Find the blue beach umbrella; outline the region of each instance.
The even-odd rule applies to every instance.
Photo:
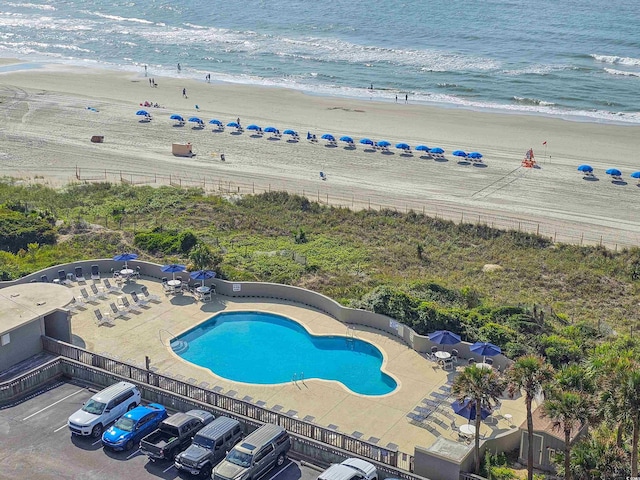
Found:
[[[215,278],[216,274],[216,273],[210,270],[198,270],[200,271],[191,272],[189,276],[193,279],[196,280],[202,280],[202,285],[200,286],[204,286],[204,281],[208,279]]]
[[[212,119],[207,123],[219,126],[222,126],[222,122],[220,120],[216,119]]]
[[[405,150],[410,150],[410,145],[409,145],[406,143],[398,143],[394,146],[398,149]]]
[[[392,144],[390,142],[385,140],[380,140],[382,141],[378,141],[377,144],[380,147],[388,147]]]
[[[470,421],[476,419],[476,401],[469,399],[465,399],[463,402],[455,401],[451,404],[454,412]],[[491,411],[483,407],[481,410],[480,416],[482,420],[486,419],[487,417],[491,415]]]
[[[584,173],[589,173],[593,171],[593,167],[590,167],[592,166],[586,164],[582,164],[577,167],[577,170]]]
[[[173,278],[175,281],[175,273],[178,272],[182,272],[186,271],[186,266],[181,264],[169,264],[161,267],[161,271],[167,273],[171,273],[173,274]]]
[[[326,133],[328,134],[322,134],[321,138],[328,141],[335,142],[335,137],[331,134]]]
[[[439,154],[443,154],[445,150],[439,147],[435,147],[430,149],[430,153]]]
[[[190,122],[201,124],[205,123],[203,121],[203,120],[197,117],[191,117],[187,120]]]
[[[605,171],[606,174],[615,176],[619,176],[622,174],[620,170],[616,168],[610,168]]]
[[[147,116],[150,114],[145,110],[138,110],[136,113],[136,115],[143,116]]]
[[[283,134],[288,135],[296,136],[298,135],[297,132],[291,129],[288,129],[284,130]]]
[[[638,172],[634,172],[631,174],[630,175],[631,178],[639,179],[640,177],[640,171],[636,171]]]
[[[278,129],[275,127],[271,126],[267,126],[264,130],[265,132],[272,133],[278,133]]]
[[[493,344],[486,342],[476,342],[470,346],[470,351],[476,354],[483,356],[483,363],[487,356],[494,356],[502,353],[501,348]]]
[[[468,154],[468,157],[474,159],[482,159],[483,157],[483,155],[481,153],[477,152],[472,152]]]
[[[184,118],[181,116],[177,114],[174,114],[170,116],[170,117],[171,120],[182,121],[180,122],[184,121]]]
[[[374,143],[371,139],[367,138],[364,138],[359,141],[359,142],[364,145],[373,145]]]
[[[261,129],[258,125],[254,124],[250,124],[250,125],[246,127],[248,131],[249,130],[260,131]]]
[[[126,270],[127,266],[127,262],[138,258],[137,254],[133,253],[125,252],[127,253],[122,253],[111,258],[115,261],[124,261],[124,267]]]
[[[440,330],[442,331],[437,331],[430,334],[428,336],[431,341],[437,344],[444,345],[451,345],[456,344],[461,342],[461,337],[454,333],[447,330]]]
[[[429,152],[430,150],[428,146],[424,145],[419,145],[415,147],[416,152],[417,151],[420,151]]]
[[[227,124],[228,127],[240,128],[240,125],[236,122],[230,122],[228,123]]]
[[[354,143],[352,137],[348,136],[342,136],[341,138],[340,136],[340,141],[348,143]]]
[[[466,158],[468,156],[467,153],[461,150],[456,150],[452,152],[453,155],[458,157],[462,157]]]

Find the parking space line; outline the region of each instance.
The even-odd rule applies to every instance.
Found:
[[[176,467],[174,466],[176,465],[172,464],[164,470],[163,469],[163,473],[165,473],[169,471],[170,469]]]
[[[63,401],[77,394],[86,391],[84,390],[79,390],[51,404],[32,414],[22,419],[25,421],[38,414],[46,410]]]
[[[137,449],[128,456],[125,458],[128,460],[132,458],[134,456],[138,454],[141,450],[139,449]]]
[[[287,466],[283,468],[274,475],[267,480],[273,480],[277,477],[283,472],[289,468],[290,466],[294,464],[291,460]]]
[[[67,427],[68,426],[65,422],[65,424],[58,428],[53,431],[56,432],[57,432]]]
[[[102,442],[102,441],[101,437],[100,439],[93,443],[92,442],[92,446],[94,446]]]

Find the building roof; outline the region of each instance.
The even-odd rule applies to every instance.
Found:
[[[534,432],[543,433],[563,441],[564,441],[564,432],[562,429],[554,428],[552,420],[542,416],[542,409],[539,407],[532,412]],[[573,442],[582,430],[582,426],[580,422],[575,422],[571,430],[570,441]],[[527,422],[525,417],[525,419],[519,428],[526,431],[527,429]]]
[[[0,335],[7,333],[46,315],[63,308],[73,300],[72,290],[65,286],[51,283],[30,283],[20,284],[0,289]]]

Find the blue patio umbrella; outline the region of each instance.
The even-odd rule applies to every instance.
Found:
[[[197,117],[191,117],[187,120],[190,122],[201,124],[205,123],[203,121],[203,120]]]
[[[373,145],[374,143],[371,139],[367,138],[364,138],[359,141],[359,142],[364,145]]]
[[[586,164],[582,164],[577,167],[577,170],[584,173],[589,173],[593,171],[593,167],[590,167],[592,166]]]
[[[196,280],[202,280],[202,286],[204,286],[204,281],[208,279],[214,278],[216,277],[216,273],[210,270],[197,270],[199,271],[191,272],[189,276],[193,279]]]
[[[126,252],[115,256],[113,258],[114,261],[124,261],[124,267],[126,270],[127,266],[127,262],[131,260],[134,260],[138,258],[138,254]]]
[[[174,114],[170,116],[170,119],[173,120],[179,121],[183,122],[184,120],[185,119],[181,116],[177,114]]]
[[[477,152],[472,152],[468,154],[468,157],[474,159],[479,159],[483,158],[483,155],[481,153]]]
[[[470,421],[476,419],[476,402],[471,399],[465,399],[463,402],[455,401],[451,403],[454,413],[459,415]],[[483,407],[481,409],[480,416],[482,420],[486,419],[487,417],[491,415],[491,411]]]
[[[605,171],[606,174],[615,176],[619,176],[622,174],[620,170],[616,168],[610,168]]]
[[[169,264],[161,267],[161,271],[167,273],[171,273],[173,274],[173,278],[175,281],[175,273],[178,272],[182,272],[186,271],[186,266],[181,264]]]
[[[222,126],[222,122],[220,120],[216,119],[212,119],[207,123],[219,126]]]
[[[321,138],[328,141],[335,142],[335,137],[331,134],[326,133],[328,134],[322,134]]]
[[[296,136],[298,135],[297,132],[291,129],[288,129],[284,130],[283,134],[288,135]]]
[[[278,133],[278,129],[275,127],[271,126],[267,126],[264,130],[265,132],[272,133]]]
[[[342,136],[341,138],[340,136],[340,141],[348,143],[353,143],[353,141],[352,137],[348,136]]]
[[[467,153],[461,150],[456,150],[451,153],[455,156],[462,157],[466,158],[468,156]]]
[[[439,154],[443,154],[445,150],[439,147],[435,147],[430,149],[430,153]]]
[[[416,152],[417,151],[420,151],[429,152],[430,150],[428,146],[424,145],[419,145],[415,147]]]
[[[470,346],[470,351],[476,354],[483,356],[483,363],[487,356],[494,356],[502,353],[501,348],[493,344],[486,342],[476,342]]]
[[[640,178],[640,171],[637,171],[630,174],[631,179],[632,178],[636,178],[636,179]]]
[[[405,150],[410,150],[410,145],[409,145],[406,143],[398,143],[394,146],[398,149]]]
[[[380,147],[388,147],[392,144],[388,141],[384,140],[381,140],[377,142],[377,145]]]
[[[148,116],[150,114],[145,110],[138,110],[136,113],[136,115],[144,116]]]
[[[260,131],[261,129],[258,125],[254,124],[251,124],[246,127],[248,131],[249,130]]]
[[[428,336],[431,341],[437,344],[444,345],[451,345],[456,344],[461,342],[461,337],[454,333],[447,330],[440,330],[442,331],[437,331],[430,334]]]
[[[228,127],[240,128],[240,125],[236,122],[230,122],[228,123],[227,124]]]

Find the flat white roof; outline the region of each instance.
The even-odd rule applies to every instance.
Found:
[[[0,335],[4,334],[58,310],[62,309],[73,300],[73,291],[68,287],[51,283],[36,282],[16,285],[0,289]]]

